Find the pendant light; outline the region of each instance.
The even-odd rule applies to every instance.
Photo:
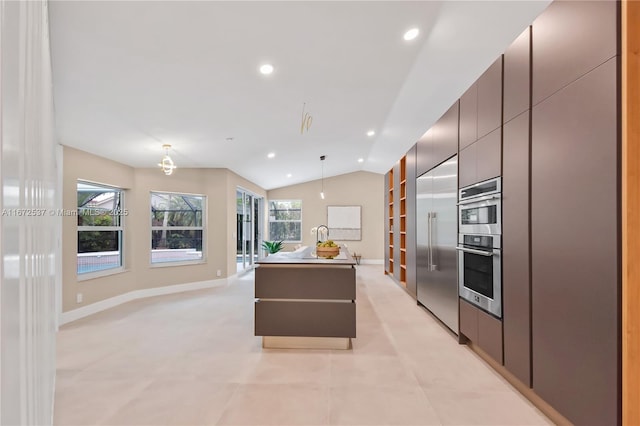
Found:
[[[171,149],[171,144],[165,144],[161,147],[165,150],[165,154],[161,161],[158,165],[161,168],[165,175],[171,175],[176,167],[173,161],[169,155],[169,149]]]
[[[321,184],[322,186],[320,195],[323,200],[325,199],[324,188],[324,161],[326,157],[327,156],[323,155],[321,157],[320,155],[321,165],[322,175]]]

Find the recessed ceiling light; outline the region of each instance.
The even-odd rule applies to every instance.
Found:
[[[405,41],[409,41],[414,39],[418,36],[419,32],[419,29],[417,28],[413,28],[405,32],[405,33],[403,37]]]
[[[359,158],[357,161],[360,163],[363,163],[364,161],[364,159],[363,158]]]
[[[292,174],[290,173],[286,175],[287,178],[291,178],[292,176]]]
[[[234,139],[234,137],[227,137],[225,140],[229,142],[233,141]]]
[[[275,153],[271,152],[267,154],[267,157],[270,158],[270,159],[275,157]]]
[[[267,75],[271,74],[274,70],[274,69],[273,65],[269,64],[262,64],[259,69],[262,74]]]
[[[370,130],[366,133],[368,134],[366,135],[370,137],[375,135],[375,131],[374,130]]]

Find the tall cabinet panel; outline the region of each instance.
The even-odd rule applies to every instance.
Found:
[[[506,368],[527,385],[531,387],[531,351],[530,262],[529,165],[530,156],[529,151],[529,111],[526,111],[504,125],[503,153],[504,157],[502,187],[502,226],[503,296],[504,362]]]
[[[504,120],[503,131],[502,200],[503,322],[504,344],[504,366],[526,385],[531,386],[531,316],[530,251],[530,204],[529,200],[530,188],[530,28],[527,28],[504,53]]]
[[[415,145],[406,153],[406,225],[407,229],[406,238],[406,290],[414,297],[416,297],[416,176],[417,145]]]
[[[532,233],[533,387],[538,394],[575,424],[619,424],[619,398],[620,394],[619,369],[619,313],[620,287],[618,262],[620,253],[619,235],[617,158],[619,150],[616,58],[613,58],[534,107],[532,113]],[[534,50],[536,45],[534,24]]]

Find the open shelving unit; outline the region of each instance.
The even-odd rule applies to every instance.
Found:
[[[386,273],[393,276],[393,278],[406,288],[407,282],[407,171],[407,160],[405,155],[387,174],[388,184],[388,192],[387,196],[388,202],[388,219],[387,228],[389,245],[387,249],[386,256],[388,259],[388,267]]]

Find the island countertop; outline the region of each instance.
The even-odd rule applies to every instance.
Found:
[[[281,252],[270,255],[264,258],[261,258],[255,263],[259,265],[282,265],[286,264],[301,265],[343,265],[347,266],[352,265],[356,265],[356,262],[347,249],[341,246],[340,249],[340,253],[335,257],[331,259],[318,256],[315,254],[315,250],[309,247],[304,247],[293,252]]]

